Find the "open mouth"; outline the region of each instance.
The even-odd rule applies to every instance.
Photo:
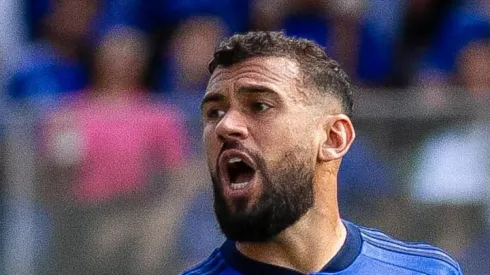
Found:
[[[252,160],[248,156],[237,150],[228,150],[222,154],[220,160],[220,166],[222,177],[223,183],[233,191],[237,191],[246,189],[253,181],[256,171],[253,164]]]
[[[250,183],[254,176],[255,170],[247,164],[239,157],[234,157],[230,159],[227,165],[228,175],[231,187],[234,190],[242,189],[246,187]]]

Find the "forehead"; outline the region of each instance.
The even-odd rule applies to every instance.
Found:
[[[228,90],[235,90],[250,84],[261,85],[268,87],[279,92],[296,87],[302,83],[300,70],[296,62],[284,57],[254,57],[227,67],[218,66],[211,76],[206,93],[215,92],[222,92]]]

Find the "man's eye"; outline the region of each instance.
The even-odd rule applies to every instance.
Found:
[[[252,105],[252,107],[253,111],[258,112],[262,112],[267,110],[271,108],[272,107],[268,104],[261,102],[254,102]]]
[[[206,112],[206,114],[207,118],[214,119],[220,118],[224,116],[225,112],[223,110],[219,109],[211,109]]]

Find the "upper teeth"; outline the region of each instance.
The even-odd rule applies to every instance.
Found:
[[[242,159],[237,157],[235,157],[231,159],[230,158],[229,163],[236,163],[242,161]]]

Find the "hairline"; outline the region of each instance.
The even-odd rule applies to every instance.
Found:
[[[331,88],[323,90],[323,91],[317,86],[313,80],[309,80],[308,74],[305,71],[298,60],[294,55],[285,53],[284,54],[264,53],[250,56],[228,65],[222,64],[217,64],[211,73],[210,81],[218,68],[225,69],[248,61],[254,59],[279,58],[287,60],[292,63],[297,67],[299,75],[294,81],[296,82],[296,89],[305,89],[307,94],[298,90],[298,93],[303,94],[304,102],[308,105],[320,105],[325,106],[328,108],[323,108],[325,112],[329,113],[334,112],[347,114],[343,107],[342,100]],[[326,102],[330,99],[336,100],[334,102]],[[338,108],[338,111],[334,110]]]

